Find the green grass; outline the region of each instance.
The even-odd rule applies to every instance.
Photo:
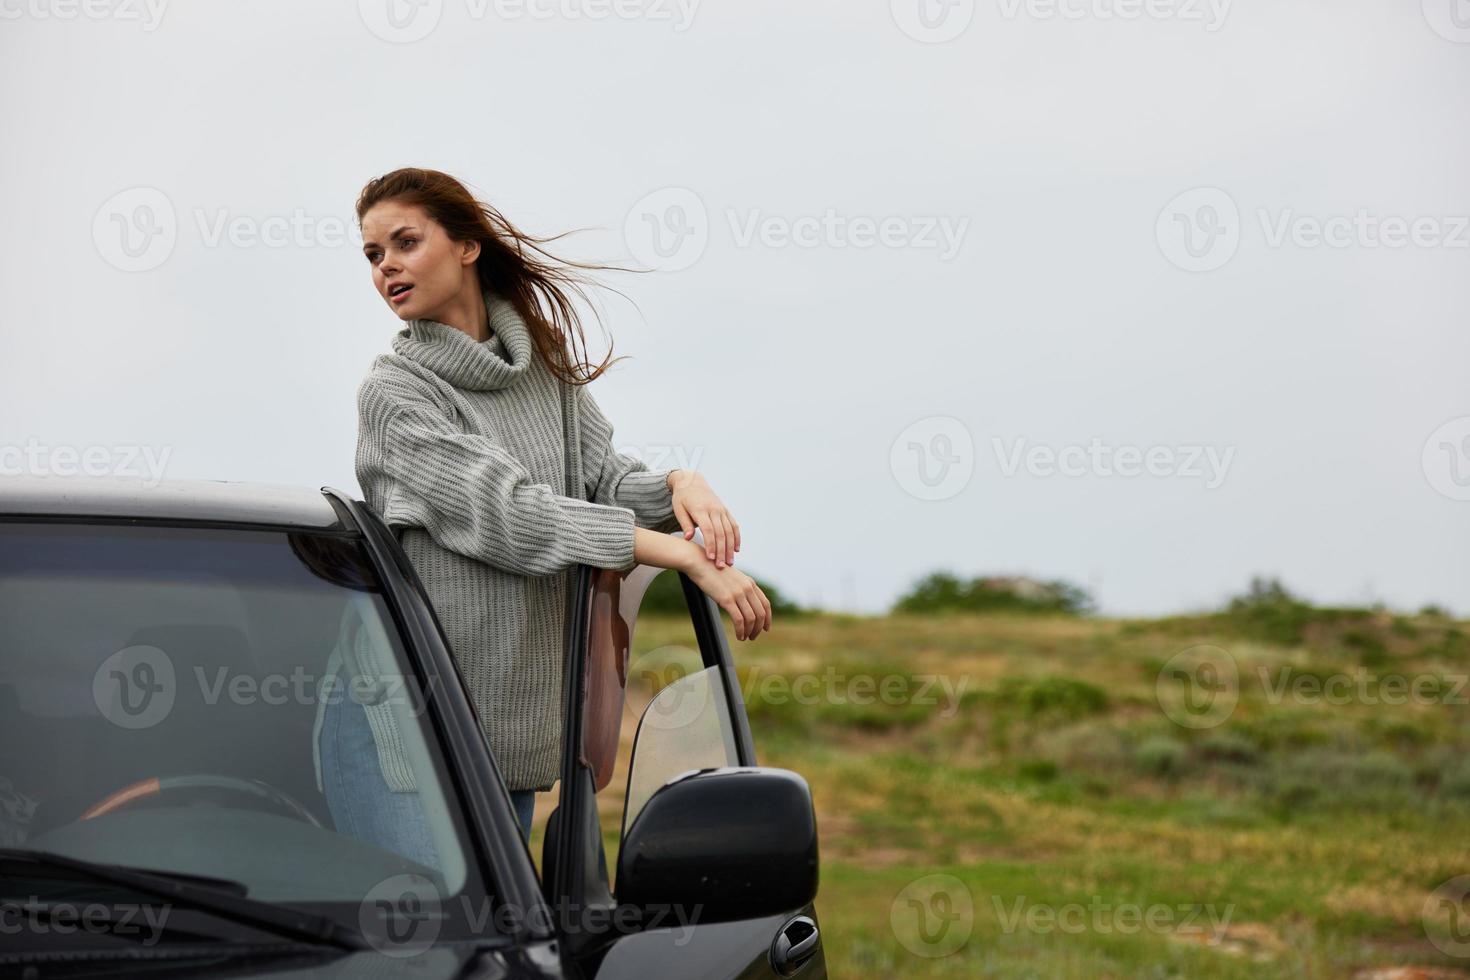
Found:
[[[743,679],[780,677],[785,687],[745,687],[760,762],[800,771],[812,786],[821,831],[821,889],[816,902],[833,977],[1335,977],[1415,964],[1470,977],[1470,959],[1441,952],[1427,937],[1424,911],[1437,885],[1470,871],[1470,690],[1454,690],[1466,669],[1463,625],[1441,618],[1354,614],[1239,627],[1218,616],[1151,622],[993,615],[855,617],[819,615],[783,620],[754,644],[731,643]],[[1159,671],[1172,655],[1200,643],[1223,648],[1240,668],[1235,709],[1209,728],[1183,728],[1160,707]],[[1424,679],[1419,700],[1375,704],[1359,685],[1343,700],[1313,699],[1300,680],[1395,675]],[[676,620],[640,621],[634,652],[685,641]],[[817,703],[768,697],[830,667],[839,680],[820,683]],[[907,692],[903,698],[857,703],[855,676]]]

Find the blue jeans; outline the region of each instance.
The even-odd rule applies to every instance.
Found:
[[[531,831],[535,794],[535,790],[510,790],[509,792],[522,826],[523,832],[528,842]],[[602,879],[607,880],[607,873],[605,849],[599,836],[599,863]]]
[[[510,790],[509,793],[525,838],[529,842],[532,824],[536,791],[528,789],[526,790]]]
[[[437,852],[428,831],[419,794],[392,792],[381,773],[375,740],[364,708],[339,685],[324,709],[320,741],[323,789],[336,831],[435,869],[440,868]]]
[[[356,701],[339,685],[324,709],[320,743],[324,795],[337,831],[432,868],[440,869],[437,852],[427,828],[418,792],[396,793],[386,783],[379,764],[376,744],[363,706]],[[509,792],[524,835],[529,840],[535,797],[535,790],[514,790]]]

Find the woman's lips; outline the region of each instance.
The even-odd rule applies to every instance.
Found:
[[[411,292],[413,287],[411,286],[394,295],[390,295],[390,302],[395,304],[399,303],[407,297]]]

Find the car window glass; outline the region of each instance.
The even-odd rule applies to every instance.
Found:
[[[378,891],[412,881],[432,901],[460,895],[472,901],[483,885],[473,870],[462,808],[450,789],[444,754],[427,715],[427,700],[360,542],[348,536],[277,531],[113,525],[0,523],[0,801],[0,845],[51,850],[72,856],[239,881],[252,897],[271,901],[360,905]]]

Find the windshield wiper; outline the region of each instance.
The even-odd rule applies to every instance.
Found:
[[[37,869],[69,872],[89,880],[109,883],[161,898],[180,907],[204,911],[279,936],[318,945],[329,945],[351,950],[367,948],[368,944],[362,934],[327,916],[254,899],[197,883],[201,879],[84,860],[49,852],[17,848],[0,848],[0,861],[12,861],[32,865]]]

